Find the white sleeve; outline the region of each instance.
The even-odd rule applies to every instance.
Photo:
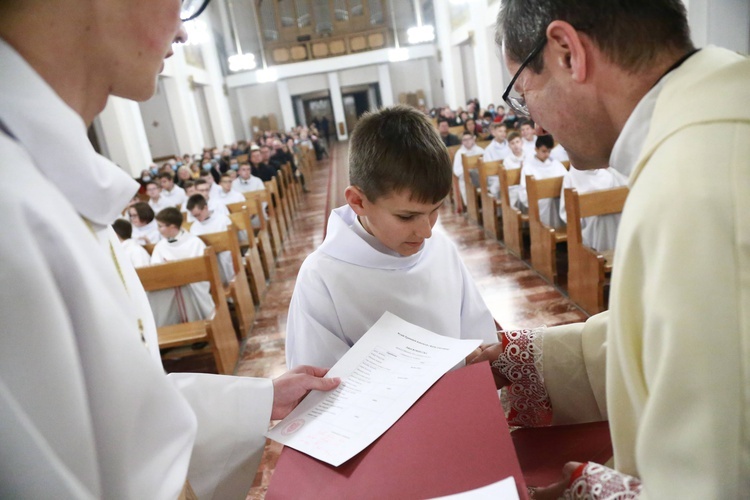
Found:
[[[463,166],[461,157],[463,153],[460,149],[455,152],[453,167],[453,174],[458,177],[461,177],[463,174]]]
[[[252,485],[263,454],[266,441],[265,434],[269,426],[273,402],[273,385],[271,380],[243,377],[206,374],[174,373],[168,376],[188,402],[197,417],[198,429],[188,472],[188,479],[199,499],[244,499]]]
[[[493,344],[498,341],[497,330],[494,319],[468,270],[460,259],[459,260],[463,281],[463,292],[461,312],[461,338],[466,339],[482,339],[482,344]]]
[[[324,367],[332,367],[351,347],[335,331],[341,330],[336,309],[325,284],[315,272],[305,269],[304,264],[299,273],[289,308],[287,324],[286,351],[287,366],[291,369],[301,365],[310,365]]]

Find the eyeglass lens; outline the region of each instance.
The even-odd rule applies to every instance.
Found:
[[[181,20],[184,22],[191,20],[199,15],[208,3],[209,0],[182,0],[180,15]]]

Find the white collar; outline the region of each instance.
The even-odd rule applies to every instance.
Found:
[[[387,254],[370,244],[371,239],[378,240],[373,236],[368,234],[357,220],[356,214],[347,204],[332,211],[329,218],[326,237],[319,250],[339,260],[363,267],[371,268],[396,270],[409,268],[418,263],[431,244],[431,239],[426,240],[418,252],[409,256],[403,256],[389,250]],[[360,231],[364,232],[367,236],[363,236]],[[383,243],[378,242],[381,248]]]
[[[665,83],[671,75],[666,75],[651,89],[644,96],[635,107],[625,124],[612,150],[610,157],[610,166],[626,177],[630,177],[645,144],[650,129],[650,125],[658,97]]]
[[[91,222],[101,226],[109,225],[117,218],[139,187],[138,183],[111,161],[96,153],[88,139],[86,126],[81,117],[60,98],[55,92],[14,49],[0,39],[0,64],[3,69],[3,76],[0,80],[0,119],[32,158],[36,168],[58,188],[79,214]],[[33,108],[41,112],[30,112]]]

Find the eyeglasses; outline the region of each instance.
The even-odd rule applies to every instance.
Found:
[[[530,114],[524,98],[520,96],[511,96],[510,94],[516,81],[526,66],[532,62],[543,49],[547,41],[546,32],[524,60],[511,80],[502,97],[504,102],[518,114],[519,114],[530,119]]]
[[[182,22],[187,22],[192,20],[199,16],[206,8],[211,0],[182,0],[180,13],[180,17]]]

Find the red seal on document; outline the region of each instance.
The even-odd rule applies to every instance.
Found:
[[[285,436],[293,434],[297,431],[304,425],[305,421],[301,418],[297,418],[288,423],[281,431],[281,434]]]

